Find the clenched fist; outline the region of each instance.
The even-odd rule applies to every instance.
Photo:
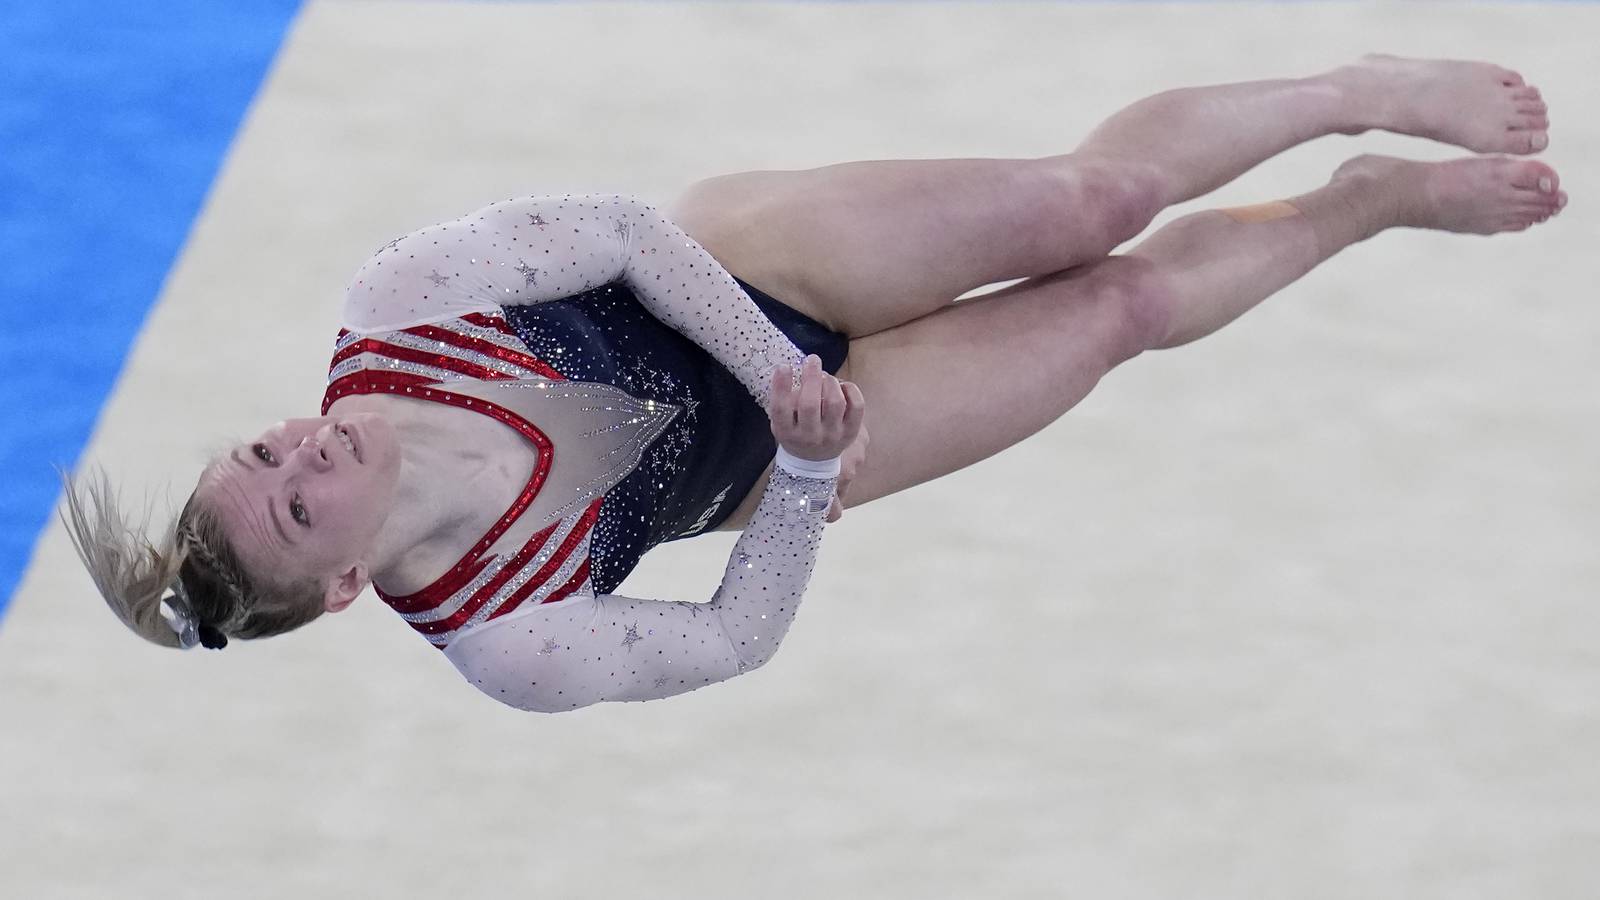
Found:
[[[774,437],[783,448],[796,457],[809,460],[824,460],[841,457],[841,469],[827,521],[836,521],[843,512],[838,500],[864,458],[868,438],[864,429],[865,402],[858,386],[849,382],[842,382],[822,370],[820,357],[811,354],[804,360],[797,385],[790,366],[774,368],[769,407],[769,416]]]

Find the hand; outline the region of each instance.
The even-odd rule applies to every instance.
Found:
[[[798,387],[794,383],[792,370],[788,365],[774,368],[770,393],[769,416],[773,435],[781,446],[796,457],[809,460],[826,460],[841,456],[844,450],[854,443],[864,424],[865,404],[859,388],[851,382],[841,382],[822,370],[819,356],[811,355],[803,362]]]
[[[843,513],[842,498],[865,458],[870,440],[868,430],[863,421],[861,430],[855,442],[845,449],[841,457],[841,472],[837,480],[835,494],[825,521],[831,523],[841,518]]]

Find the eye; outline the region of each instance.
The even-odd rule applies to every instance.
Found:
[[[297,522],[305,526],[309,526],[309,518],[305,508],[298,495],[296,495],[291,500],[289,504],[289,510],[292,518]]]
[[[252,452],[257,458],[269,463],[274,463],[275,459],[272,454],[271,450],[263,443],[252,444]]]

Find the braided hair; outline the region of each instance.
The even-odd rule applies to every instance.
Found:
[[[248,639],[281,634],[311,621],[324,611],[322,588],[314,577],[294,579],[287,582],[251,576],[224,533],[216,511],[192,493],[176,520],[154,544],[146,535],[149,511],[137,527],[131,527],[123,517],[108,477],[101,471],[78,482],[62,471],[67,506],[61,517],[76,550],[110,609],[128,628],[148,641],[173,648],[184,645],[160,610],[164,603],[195,623],[200,643],[215,650],[225,647],[229,637]]]

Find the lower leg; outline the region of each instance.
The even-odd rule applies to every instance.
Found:
[[[1261,162],[1303,142],[1344,129],[1356,128],[1350,106],[1340,88],[1325,75],[1309,78],[1262,81],[1171,90],[1140,100],[1104,121],[1072,154],[1079,159],[1107,159],[1148,168],[1162,185],[1161,207],[1169,206],[1202,195],[1230,182]]]
[[[1437,139],[1481,152],[1534,152],[1545,147],[1546,110],[1537,90],[1526,86],[1516,73],[1485,63],[1407,60],[1371,55],[1358,63],[1308,78],[1272,80],[1171,90],[1142,100],[1106,119],[1068,158],[1111,161],[1144,170],[1162,186],[1162,205],[1170,205],[1209,193],[1271,157],[1302,142],[1333,133],[1355,134],[1375,127]]]
[[[1552,216],[1566,203],[1554,172],[1541,163],[1498,158],[1469,159],[1443,163],[1417,163],[1380,157],[1360,157],[1342,166],[1328,186],[1287,201],[1244,209],[1207,211],[1181,218],[1161,229],[1131,252],[1165,274],[1170,293],[1152,350],[1178,346],[1214,332],[1348,246],[1396,225],[1482,234],[1521,230]]]

